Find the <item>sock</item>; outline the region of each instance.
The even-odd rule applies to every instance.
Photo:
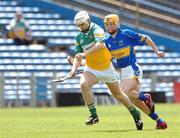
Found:
[[[139,94],[139,99],[142,101],[146,101],[147,99],[147,98],[141,91]]]
[[[162,119],[159,119],[156,121],[158,124],[164,122],[164,120]]]
[[[157,122],[160,120],[158,114],[156,113],[150,113],[149,116],[154,120]]]
[[[139,111],[132,105],[129,109],[130,112],[134,119],[137,118],[138,118],[139,114]]]
[[[91,116],[97,116],[96,108],[95,107],[94,103],[93,103],[89,105],[88,106],[89,110],[91,114]]]

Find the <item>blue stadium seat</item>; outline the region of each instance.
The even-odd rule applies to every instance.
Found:
[[[137,53],[138,52],[153,52],[152,48],[148,46],[144,45],[145,46],[136,46],[135,48]],[[165,47],[161,45],[162,46],[158,46],[158,49],[165,51],[166,50]]]
[[[13,45],[14,43],[12,39],[8,39],[0,38],[0,45]]]
[[[1,9],[4,5],[6,7],[9,6],[16,6],[17,4],[17,2],[15,1],[0,1],[0,5]]]
[[[65,39],[70,38],[74,38],[77,33],[77,31],[73,31],[70,33],[66,31],[42,31],[44,32],[37,31],[33,31],[32,34],[33,37],[38,38],[67,38]]]
[[[166,71],[162,72],[158,71],[157,74],[157,76],[164,77],[168,77],[179,78],[180,76],[180,71],[172,71],[174,72],[170,71]]]
[[[34,31],[55,31],[53,30],[60,31],[78,31],[77,27],[74,25],[49,25],[45,24],[47,25],[31,25],[31,29]]]
[[[47,51],[44,46],[41,47],[37,45],[32,46],[22,45],[21,46],[15,45],[10,45],[12,46],[6,45],[2,45],[0,51],[1,52],[16,52],[14,51],[19,52],[30,52],[28,53],[35,52],[40,52],[38,53],[42,52],[43,53]]]
[[[13,13],[13,15],[16,11],[20,10],[24,13],[32,12],[36,13],[40,12],[39,8],[35,7],[17,7],[19,6],[15,7],[16,5],[7,6],[3,5],[6,7],[2,7],[0,4],[0,12],[3,13],[3,12],[6,13]]]
[[[75,44],[73,37],[72,39],[63,39],[55,38],[51,38],[48,40],[48,44],[46,44],[50,47],[55,47],[60,46],[58,47],[62,46],[66,46],[73,45]]]
[[[155,65],[145,65],[142,67],[144,71],[180,71],[180,66],[178,65],[167,65],[169,66],[163,65],[157,65],[159,66]]]
[[[37,19],[39,20],[35,19],[26,19],[27,22],[31,25],[68,25],[66,26],[70,25],[74,25],[72,20],[66,20],[58,19],[60,20],[54,19]],[[1,24],[6,25],[8,25],[11,19],[2,18],[1,20]]]
[[[146,59],[142,58],[138,58],[137,62],[138,60],[138,63],[145,65],[146,64],[152,64],[150,65],[155,64],[173,64],[171,63],[176,64],[180,64],[180,58],[176,57],[178,58],[150,58]]]
[[[157,58],[156,54],[151,52],[146,52],[145,54],[143,53],[136,53],[136,57],[139,58],[155,58],[153,57]],[[165,57],[167,58],[168,57],[172,58],[176,57],[180,57],[180,53],[166,53]]]
[[[13,72],[3,72],[4,77],[6,78],[11,77],[9,78],[14,78],[19,77],[24,78],[27,77],[25,78],[29,77],[28,78],[32,75],[31,72],[22,72],[24,71],[20,72],[14,71],[15,72],[11,71]],[[13,82],[16,80],[12,80]],[[9,81],[10,81],[10,80],[9,79]]]
[[[27,19],[59,19],[62,17],[58,14],[47,14],[39,13],[33,14],[35,13],[23,13],[24,18]],[[0,13],[0,20],[1,18],[6,19],[11,19],[15,17],[15,12],[10,13],[10,12],[6,13]]]

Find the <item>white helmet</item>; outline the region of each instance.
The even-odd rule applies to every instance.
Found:
[[[79,25],[83,23],[89,23],[90,19],[89,14],[85,11],[81,11],[77,13],[74,18],[74,23],[75,25]]]

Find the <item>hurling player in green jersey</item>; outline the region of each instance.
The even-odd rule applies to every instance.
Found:
[[[76,52],[75,59],[71,70],[70,75],[75,76],[76,72],[82,61],[83,56],[84,57],[86,61],[86,65],[85,65],[83,74],[81,75],[80,84],[82,92],[82,95],[88,108],[90,112],[90,116],[86,122],[86,125],[91,125],[99,122],[99,120],[96,109],[94,103],[93,95],[91,92],[91,87],[101,81],[105,83],[115,98],[122,102],[123,105],[129,110],[132,115],[138,130],[142,130],[143,126],[140,113],[134,106],[131,102],[127,95],[123,93],[120,87],[118,78],[114,68],[111,62],[111,55],[104,43],[105,37],[105,35],[103,29],[94,23],[93,24],[90,20],[89,14],[85,11],[81,11],[76,14],[76,15],[74,19],[74,23],[79,29],[80,30],[76,37],[76,42],[75,46]]]

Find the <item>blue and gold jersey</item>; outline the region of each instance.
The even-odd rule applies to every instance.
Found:
[[[111,35],[107,34],[107,38],[105,41],[107,47],[111,53],[112,57],[116,59],[117,63],[117,65],[119,68],[123,68],[128,66],[132,66],[133,70],[138,72],[139,70],[138,66],[136,62],[136,60],[134,46],[140,45],[140,46],[144,45],[146,40],[147,36],[142,34],[136,33],[130,30],[126,29],[123,30],[119,29],[118,30],[118,31],[114,39]]]

